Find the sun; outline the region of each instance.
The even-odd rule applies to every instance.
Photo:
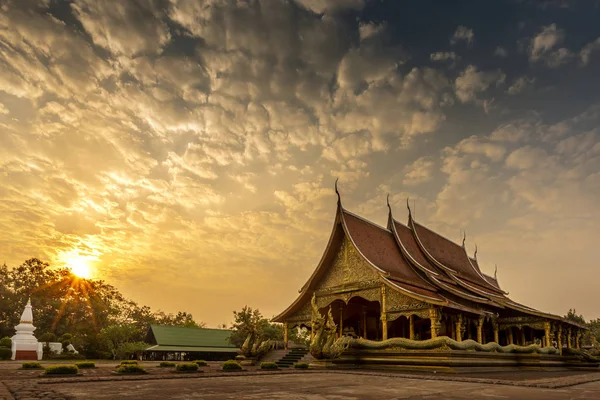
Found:
[[[89,264],[89,260],[87,257],[79,256],[75,256],[67,259],[66,264],[73,274],[80,278],[88,279],[92,277],[92,272],[91,268]]]

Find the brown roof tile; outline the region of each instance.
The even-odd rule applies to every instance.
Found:
[[[402,281],[409,282],[413,285],[428,289],[435,293],[435,288],[421,278],[411,267],[401,254],[391,231],[372,223],[344,210],[344,218],[349,235],[363,256],[369,261],[378,268],[390,274],[390,276]]]
[[[423,245],[431,255],[435,259],[442,264],[455,270],[461,278],[487,289],[486,291],[496,293],[500,290],[493,286],[477,273],[474,267],[470,265],[468,257],[463,247],[438,234],[415,222],[413,223],[417,234]]]

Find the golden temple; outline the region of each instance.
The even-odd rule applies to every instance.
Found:
[[[499,362],[493,354],[501,354],[503,365],[526,365],[529,361],[542,366],[561,366],[581,359],[568,356],[579,352],[584,326],[559,316],[539,311],[511,300],[495,278],[482,272],[477,261],[477,254],[471,257],[467,253],[464,242],[460,245],[440,235],[415,221],[410,210],[406,224],[396,221],[388,201],[388,222],[385,228],[344,209],[336,186],[338,198],[334,225],[325,251],[316,269],[302,288],[298,297],[287,309],[272,320],[283,323],[287,342],[287,330],[299,326],[311,329],[311,351],[318,358],[339,359],[331,362],[338,365],[377,364],[423,364],[414,352],[434,350],[438,356],[445,351],[453,357],[424,362],[428,365],[495,366]],[[456,356],[469,350],[486,355],[485,361]],[[333,349],[334,342],[338,343],[337,352],[323,350],[323,346]],[[329,341],[320,337],[329,334]]]

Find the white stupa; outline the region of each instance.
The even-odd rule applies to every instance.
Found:
[[[12,360],[41,360],[43,355],[43,344],[37,341],[33,333],[36,329],[33,324],[33,313],[30,299],[29,298],[22,315],[19,324],[15,327],[16,333],[12,338]]]

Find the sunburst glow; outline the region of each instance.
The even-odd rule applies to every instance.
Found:
[[[87,279],[91,278],[93,274],[92,269],[90,265],[90,261],[88,257],[80,256],[75,256],[67,259],[66,264],[73,274],[81,278]]]

